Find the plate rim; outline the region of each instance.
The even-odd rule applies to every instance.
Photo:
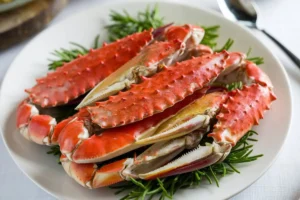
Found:
[[[180,5],[191,8],[195,8],[200,11],[208,13],[217,17],[218,18],[223,18],[228,22],[234,25],[239,27],[248,33],[252,39],[256,40],[260,43],[263,50],[267,52],[271,55],[271,59],[275,61],[278,65],[285,79],[287,86],[287,91],[289,98],[289,105],[288,109],[290,114],[289,116],[286,133],[283,141],[280,146],[277,150],[275,155],[266,167],[258,173],[258,176],[247,185],[240,190],[227,196],[226,195],[226,199],[230,198],[238,194],[243,191],[249,187],[264,175],[274,163],[277,159],[282,151],[283,146],[286,142],[287,138],[290,133],[293,116],[292,108],[294,103],[293,102],[291,84],[287,73],[284,67],[278,58],[267,48],[265,44],[258,39],[249,29],[236,22],[227,19],[220,13],[208,7],[202,7],[199,5],[190,4],[187,2],[175,0],[176,1],[168,0],[143,0],[143,3],[151,4],[164,3],[175,4]],[[60,24],[78,15],[85,13],[102,6],[108,6],[113,8],[113,5],[124,4],[124,0],[115,0],[111,2],[107,1],[94,5],[89,6],[86,10],[83,10],[74,14],[72,14],[50,26],[49,26],[43,30],[31,39],[22,49],[13,60],[5,74],[1,85],[0,92],[0,101],[2,98],[3,94],[4,83],[6,82],[7,76],[10,72],[11,68],[24,50],[38,39],[42,34],[50,29],[53,29]],[[28,175],[22,168],[15,157],[13,156],[4,136],[3,127],[0,127],[0,131],[3,142],[10,156],[14,162],[22,172],[24,174],[33,182],[40,188],[48,194],[56,198],[60,197],[52,193],[46,188]],[[141,0],[127,0],[126,3],[130,4],[141,3]]]

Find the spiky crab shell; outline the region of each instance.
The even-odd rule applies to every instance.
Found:
[[[146,79],[141,83],[136,85],[132,85],[131,89],[125,92],[121,92],[115,96],[111,96],[108,101],[100,102],[97,105],[92,107],[88,107],[93,122],[104,128],[114,127],[131,123],[153,115],[162,111],[180,101],[197,90],[202,88],[220,74],[224,69],[226,65],[226,61],[229,55],[225,50],[223,52],[210,55],[207,55],[182,62],[166,68],[161,72],[150,78]]]
[[[76,98],[92,88],[99,82],[132,58],[139,52],[141,48],[145,46],[148,42],[152,40],[152,30],[151,30],[131,35],[116,42],[106,45],[99,49],[91,50],[87,55],[78,57],[78,58],[71,62],[67,63],[62,67],[44,77],[37,80],[37,84],[32,88],[25,91],[29,93],[31,101],[35,104],[41,105],[43,107],[53,107],[61,104],[65,104],[71,100]]]
[[[222,107],[221,112],[217,115],[218,123],[214,127],[214,131],[207,136],[213,137],[215,141],[220,142],[227,142],[235,145],[238,140],[254,125],[258,125],[258,121],[263,118],[264,112],[270,109],[271,104],[276,98],[272,90],[273,86],[268,76],[259,68],[255,64],[251,62],[247,61],[243,67],[244,68],[247,79],[251,81],[249,86],[245,85],[241,90],[237,89],[229,93],[229,97],[226,103]]]
[[[32,141],[38,144],[46,145],[50,145],[51,143],[51,138],[53,131],[53,130],[56,125],[56,120],[52,117],[48,115],[41,115],[38,110],[34,105],[30,104],[28,99],[27,99],[20,103],[20,104],[17,109],[17,126],[20,130],[21,135],[22,135],[27,139]]]

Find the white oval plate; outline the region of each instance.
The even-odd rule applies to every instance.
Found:
[[[49,148],[37,145],[26,140],[19,134],[15,126],[15,111],[19,102],[26,97],[24,90],[35,84],[35,78],[43,76],[47,73],[47,59],[52,51],[61,47],[69,47],[69,41],[74,41],[89,47],[95,35],[100,33],[102,38],[107,38],[103,26],[109,21],[109,14],[111,9],[118,11],[125,9],[134,16],[138,11],[144,11],[148,3],[154,5],[153,1],[147,1],[128,1],[124,2],[120,1],[108,4],[102,4],[89,10],[75,15],[45,30],[32,40],[15,59],[6,75],[2,85],[0,101],[0,123],[2,128],[3,138],[10,153],[16,163],[28,177],[47,192],[60,199],[117,199],[112,190],[107,188],[92,190],[83,188],[70,178],[57,163],[57,159],[45,153]],[[243,190],[261,176],[274,161],[284,142],[288,132],[291,116],[291,101],[290,88],[285,71],[278,61],[265,46],[258,41],[248,30],[223,18],[218,14],[207,10],[169,2],[158,2],[161,17],[165,17],[165,22],[187,23],[207,25],[221,25],[219,44],[223,45],[228,38],[233,38],[235,42],[232,50],[237,50],[245,52],[252,46],[254,56],[264,56],[265,64],[261,66],[270,77],[273,82],[278,99],[272,106],[271,111],[267,112],[265,118],[255,130],[260,133],[258,137],[259,141],[255,144],[254,153],[261,153],[265,155],[257,161],[238,166],[242,174],[233,174],[221,179],[219,188],[214,185],[204,183],[198,188],[182,190],[175,195],[176,199],[225,199]]]

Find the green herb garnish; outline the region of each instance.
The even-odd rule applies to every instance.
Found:
[[[87,54],[89,50],[83,46],[79,44],[72,42],[69,43],[73,46],[73,48],[69,50],[64,48],[62,48],[58,50],[54,50],[51,54],[55,56],[58,59],[51,59],[49,60],[50,62],[48,66],[48,69],[51,70],[55,70],[59,67],[60,67],[65,63],[67,63],[75,59],[80,55],[85,55]],[[96,49],[100,47],[99,44],[99,35],[97,35],[94,40],[94,44],[91,48]]]
[[[205,30],[205,34],[201,42],[201,44],[206,45],[212,48],[212,49],[217,45],[216,40],[219,36],[218,33],[218,29],[219,31],[220,26],[216,25],[217,26],[208,26],[210,27],[203,26],[201,27]]]
[[[247,58],[247,60],[248,60],[256,64],[256,65],[260,65],[264,63],[264,58],[262,57],[250,57],[252,58]]]
[[[225,86],[228,91],[231,91],[237,89],[242,89],[243,87],[243,83],[240,81],[236,82],[235,82],[228,84],[225,85]]]
[[[224,50],[228,51],[232,46],[234,42],[234,40],[230,38],[226,41],[226,42],[222,48],[215,50],[215,52],[220,52]]]
[[[48,150],[47,154],[51,154],[57,157],[58,157],[58,164],[61,164],[60,159],[61,153],[59,145],[53,145],[55,146],[51,146],[49,152]]]
[[[111,11],[110,17],[112,22],[113,23],[107,26],[106,25],[107,32],[108,30],[109,40],[111,42],[137,32],[141,32],[145,30],[147,30],[151,28],[157,28],[163,25],[163,18],[159,17],[158,14],[158,9],[156,5],[152,10],[148,6],[144,12],[139,12],[136,18],[132,16],[124,10],[123,13],[119,13],[115,11]]]
[[[256,64],[256,65],[260,65],[264,63],[264,58],[262,57],[249,57],[252,51],[252,48],[250,47],[247,52],[246,54],[247,58],[247,60],[248,60]]]

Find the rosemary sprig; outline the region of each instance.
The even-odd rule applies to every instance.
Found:
[[[249,57],[252,51],[252,48],[250,47],[247,52],[246,57],[247,55],[247,60],[254,62],[256,65],[260,65],[264,63],[264,58],[262,57]]]
[[[50,149],[47,153],[48,154],[53,154],[53,155],[58,157],[58,164],[61,164],[60,159],[61,154],[59,145],[54,145],[56,146],[51,146]]]
[[[216,26],[208,26],[210,27],[203,26],[201,27],[205,30],[205,34],[201,42],[201,44],[203,44],[208,46],[212,48],[213,48],[217,45],[216,40],[219,37],[218,32],[218,31],[220,27],[219,25],[214,25]]]
[[[53,59],[49,59],[50,63],[49,62],[48,69],[51,70],[55,70],[59,67],[63,65],[63,64],[71,61],[78,57],[80,55],[84,55],[87,53],[87,49],[81,46],[78,46],[78,44],[74,43],[71,42],[72,45],[78,48],[74,49],[69,50],[62,48],[58,50],[53,50],[55,51],[51,54],[58,58],[54,60]]]
[[[184,174],[149,181],[132,179],[132,180],[121,185],[111,186],[110,188],[116,189],[116,194],[119,194],[123,192],[129,192],[121,200],[138,199],[150,199],[155,196],[159,196],[159,199],[166,199],[164,198],[172,199],[174,195],[178,190],[194,186],[197,186],[201,184],[203,180],[207,180],[211,184],[214,182],[219,188],[219,178],[227,175],[233,173],[241,173],[237,170],[235,165],[239,163],[250,162],[256,160],[263,155],[262,154],[253,156],[251,156],[253,145],[250,144],[253,138],[251,137],[257,132],[250,130],[252,131],[247,132],[244,137],[242,137],[224,161],[196,171]]]
[[[220,52],[224,50],[228,51],[232,46],[234,42],[234,40],[230,38],[226,41],[226,42],[222,48],[215,50],[216,52]]]
[[[65,63],[69,62],[75,59],[80,55],[84,55],[88,53],[89,50],[85,47],[77,43],[71,42],[69,43],[73,46],[70,50],[63,48],[58,49],[60,50],[54,50],[51,54],[55,56],[58,59],[49,59],[50,63],[48,65],[48,69],[51,70],[55,70],[59,67],[60,67]],[[97,35],[94,40],[94,45],[90,48],[96,49],[100,47],[99,42],[99,35]]]
[[[124,10],[123,13],[119,13],[115,11],[111,11],[110,17],[112,22],[113,23],[107,26],[106,27],[106,28],[109,34],[109,41],[112,41],[111,42],[124,37],[131,34],[152,28],[157,28],[163,25],[163,18],[159,17],[158,14],[158,7],[156,6],[151,10],[149,6],[148,6],[144,12],[139,12],[136,18],[132,16]]]
[[[226,84],[225,86],[229,92],[230,91],[237,89],[242,89],[243,87],[243,83],[240,81],[236,82],[235,82],[228,84]]]
[[[257,65],[260,65],[264,63],[264,58],[262,57],[250,57],[252,58],[247,58],[247,60],[251,61]]]

